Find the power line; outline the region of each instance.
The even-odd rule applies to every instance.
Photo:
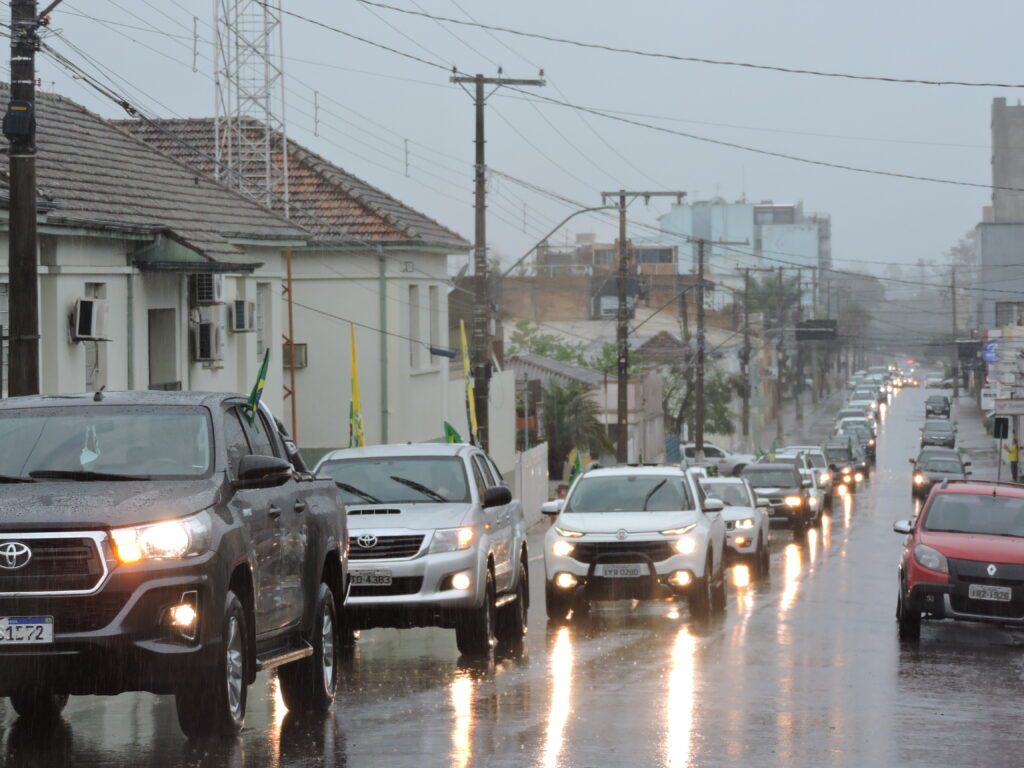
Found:
[[[694,63],[829,78],[904,84],[990,88],[1024,88],[1024,84],[999,82],[981,82],[947,79],[927,79],[880,75],[870,75],[788,67],[784,66],[682,55],[613,46],[606,44],[587,42],[527,31],[436,15],[369,0],[356,0],[361,4],[413,16],[423,17],[439,22],[471,27],[528,38],[542,40],[582,48],[635,56],[689,63]]]

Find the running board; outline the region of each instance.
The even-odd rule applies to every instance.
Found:
[[[496,609],[502,608],[516,601],[517,597],[517,593],[511,593],[502,596],[496,599],[495,605]]]
[[[314,649],[305,641],[302,647],[297,649],[277,650],[261,655],[257,657],[256,666],[258,671],[266,671],[313,655]]]

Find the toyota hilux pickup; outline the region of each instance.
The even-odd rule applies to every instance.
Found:
[[[277,669],[281,693],[290,711],[327,710],[334,700],[343,634],[347,536],[344,504],[335,485],[296,471],[289,457],[289,442],[266,407],[251,409],[241,396],[202,393],[128,392],[75,396],[15,398],[0,402],[0,692],[22,718],[54,721],[71,695],[112,695],[132,690],[175,695],[179,722],[188,737],[234,735],[244,723],[248,687],[262,670]]]

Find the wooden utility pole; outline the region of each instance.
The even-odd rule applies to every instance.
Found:
[[[784,297],[783,268],[779,266],[777,274],[777,323],[776,358],[777,378],[774,398],[776,414],[776,447],[781,447],[783,440],[783,401],[784,335]]]
[[[952,316],[953,380],[953,397],[954,401],[959,397],[960,369],[958,356],[959,350],[957,340],[958,331],[957,322],[957,303],[955,262],[951,268],[951,304]]]
[[[629,274],[629,248],[627,240],[627,200],[631,198],[642,197],[647,201],[652,197],[675,197],[678,204],[687,193],[679,191],[620,191],[602,193],[602,203],[607,204],[608,199],[617,199],[619,214],[619,241],[617,335],[617,434],[616,457],[618,464],[628,463],[628,359],[629,311],[627,297],[627,286]]]
[[[803,423],[803,417],[800,399],[804,385],[805,377],[803,347],[798,343],[796,347],[796,380],[794,388],[795,420],[797,426],[802,429]],[[797,268],[797,280],[796,324],[803,320],[803,313],[802,302],[803,298],[802,279],[802,269]]]
[[[492,305],[489,288],[489,266],[487,256],[486,225],[485,103],[490,94],[485,94],[485,86],[493,85],[492,95],[501,85],[520,86],[544,86],[544,79],[515,79],[502,77],[499,70],[499,77],[486,77],[480,73],[474,76],[452,76],[450,81],[461,85],[473,84],[475,109],[475,231],[474,254],[474,296],[471,329],[471,345],[472,374],[474,381],[474,396],[480,446],[486,451],[489,445],[489,382],[491,375],[491,337]]]
[[[751,347],[749,306],[750,302],[750,269],[745,267],[744,272],[743,317],[743,345],[741,353],[741,374],[743,378],[742,397],[742,426],[743,446],[744,450],[749,450],[750,442],[750,414],[751,384],[750,369]]]
[[[818,349],[819,343],[815,340],[811,345],[812,395],[812,403],[817,404],[819,400],[820,394]],[[812,319],[818,320],[818,272],[817,268],[812,268]]]

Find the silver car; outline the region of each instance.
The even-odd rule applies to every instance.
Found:
[[[455,629],[459,651],[468,656],[488,655],[497,642],[520,643],[527,629],[528,589],[528,556],[523,511],[490,458],[475,446],[428,443],[379,446],[338,450],[321,459],[315,474],[332,478],[343,492],[348,512],[350,543],[350,587],[345,608],[353,628],[434,626]]]

